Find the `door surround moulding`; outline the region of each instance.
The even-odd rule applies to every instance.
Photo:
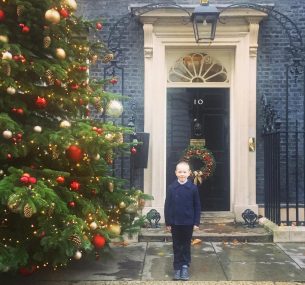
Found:
[[[231,211],[235,213],[237,220],[241,220],[241,214],[247,207],[258,213],[258,207],[256,203],[256,153],[248,151],[248,137],[256,137],[256,73],[259,23],[267,14],[249,9],[236,9],[239,11],[225,11],[231,14],[225,18],[227,24],[217,27],[215,40],[210,44],[199,44],[195,42],[191,25],[181,24],[181,16],[171,17],[166,10],[154,17],[148,14],[157,12],[152,11],[139,18],[143,24],[144,42],[144,131],[150,133],[150,144],[148,166],[144,173],[144,192],[153,195],[155,199],[144,209],[144,213],[152,208],[157,209],[163,217],[163,209],[166,187],[166,93],[167,87],[174,87],[167,84],[167,52],[178,48],[200,50],[207,52],[213,50],[223,51],[228,50],[232,55],[233,64],[229,86],[230,90],[230,167]],[[215,88],[222,88],[221,84],[214,84]],[[201,87],[213,87],[205,84],[201,84]],[[200,83],[195,86],[200,89]],[[171,21],[166,21],[170,17]]]

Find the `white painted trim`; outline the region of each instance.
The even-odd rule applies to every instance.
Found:
[[[255,175],[256,177],[255,153],[249,153],[248,146],[248,136],[255,137],[256,125],[256,56],[258,29],[258,24],[265,15],[261,12],[257,13],[243,9],[230,14],[226,24],[218,28],[216,39],[209,45],[195,43],[191,25],[181,25],[181,19],[171,14],[171,21],[165,21],[169,15],[167,11],[158,12],[158,17],[148,17],[142,16],[141,19],[144,24],[144,50],[150,50],[144,59],[145,68],[144,113],[144,131],[150,133],[150,145],[148,167],[144,173],[144,192],[154,196],[154,200],[147,206],[151,208],[161,209],[162,218],[166,187],[166,102],[167,88],[189,87],[230,88],[230,185],[231,193],[230,210],[234,212],[238,220],[243,210],[250,208],[257,213]],[[167,54],[175,50],[199,52],[211,53],[213,57],[227,52],[230,58],[229,65],[230,83],[189,84],[177,83],[167,83]]]

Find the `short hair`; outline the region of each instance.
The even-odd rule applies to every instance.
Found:
[[[181,161],[177,163],[176,168],[177,170],[178,166],[182,165],[181,166],[183,165],[186,166],[190,169],[190,164],[186,161]]]

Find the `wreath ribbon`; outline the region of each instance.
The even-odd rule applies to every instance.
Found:
[[[202,183],[202,178],[203,172],[201,171],[195,171],[193,172],[194,176],[194,184],[197,185]]]

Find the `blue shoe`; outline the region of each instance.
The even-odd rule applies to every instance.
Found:
[[[174,273],[173,280],[180,280],[181,270],[180,269],[178,270],[174,270]]]
[[[187,265],[183,265],[181,270],[180,279],[183,280],[189,280],[189,272],[188,267]]]

